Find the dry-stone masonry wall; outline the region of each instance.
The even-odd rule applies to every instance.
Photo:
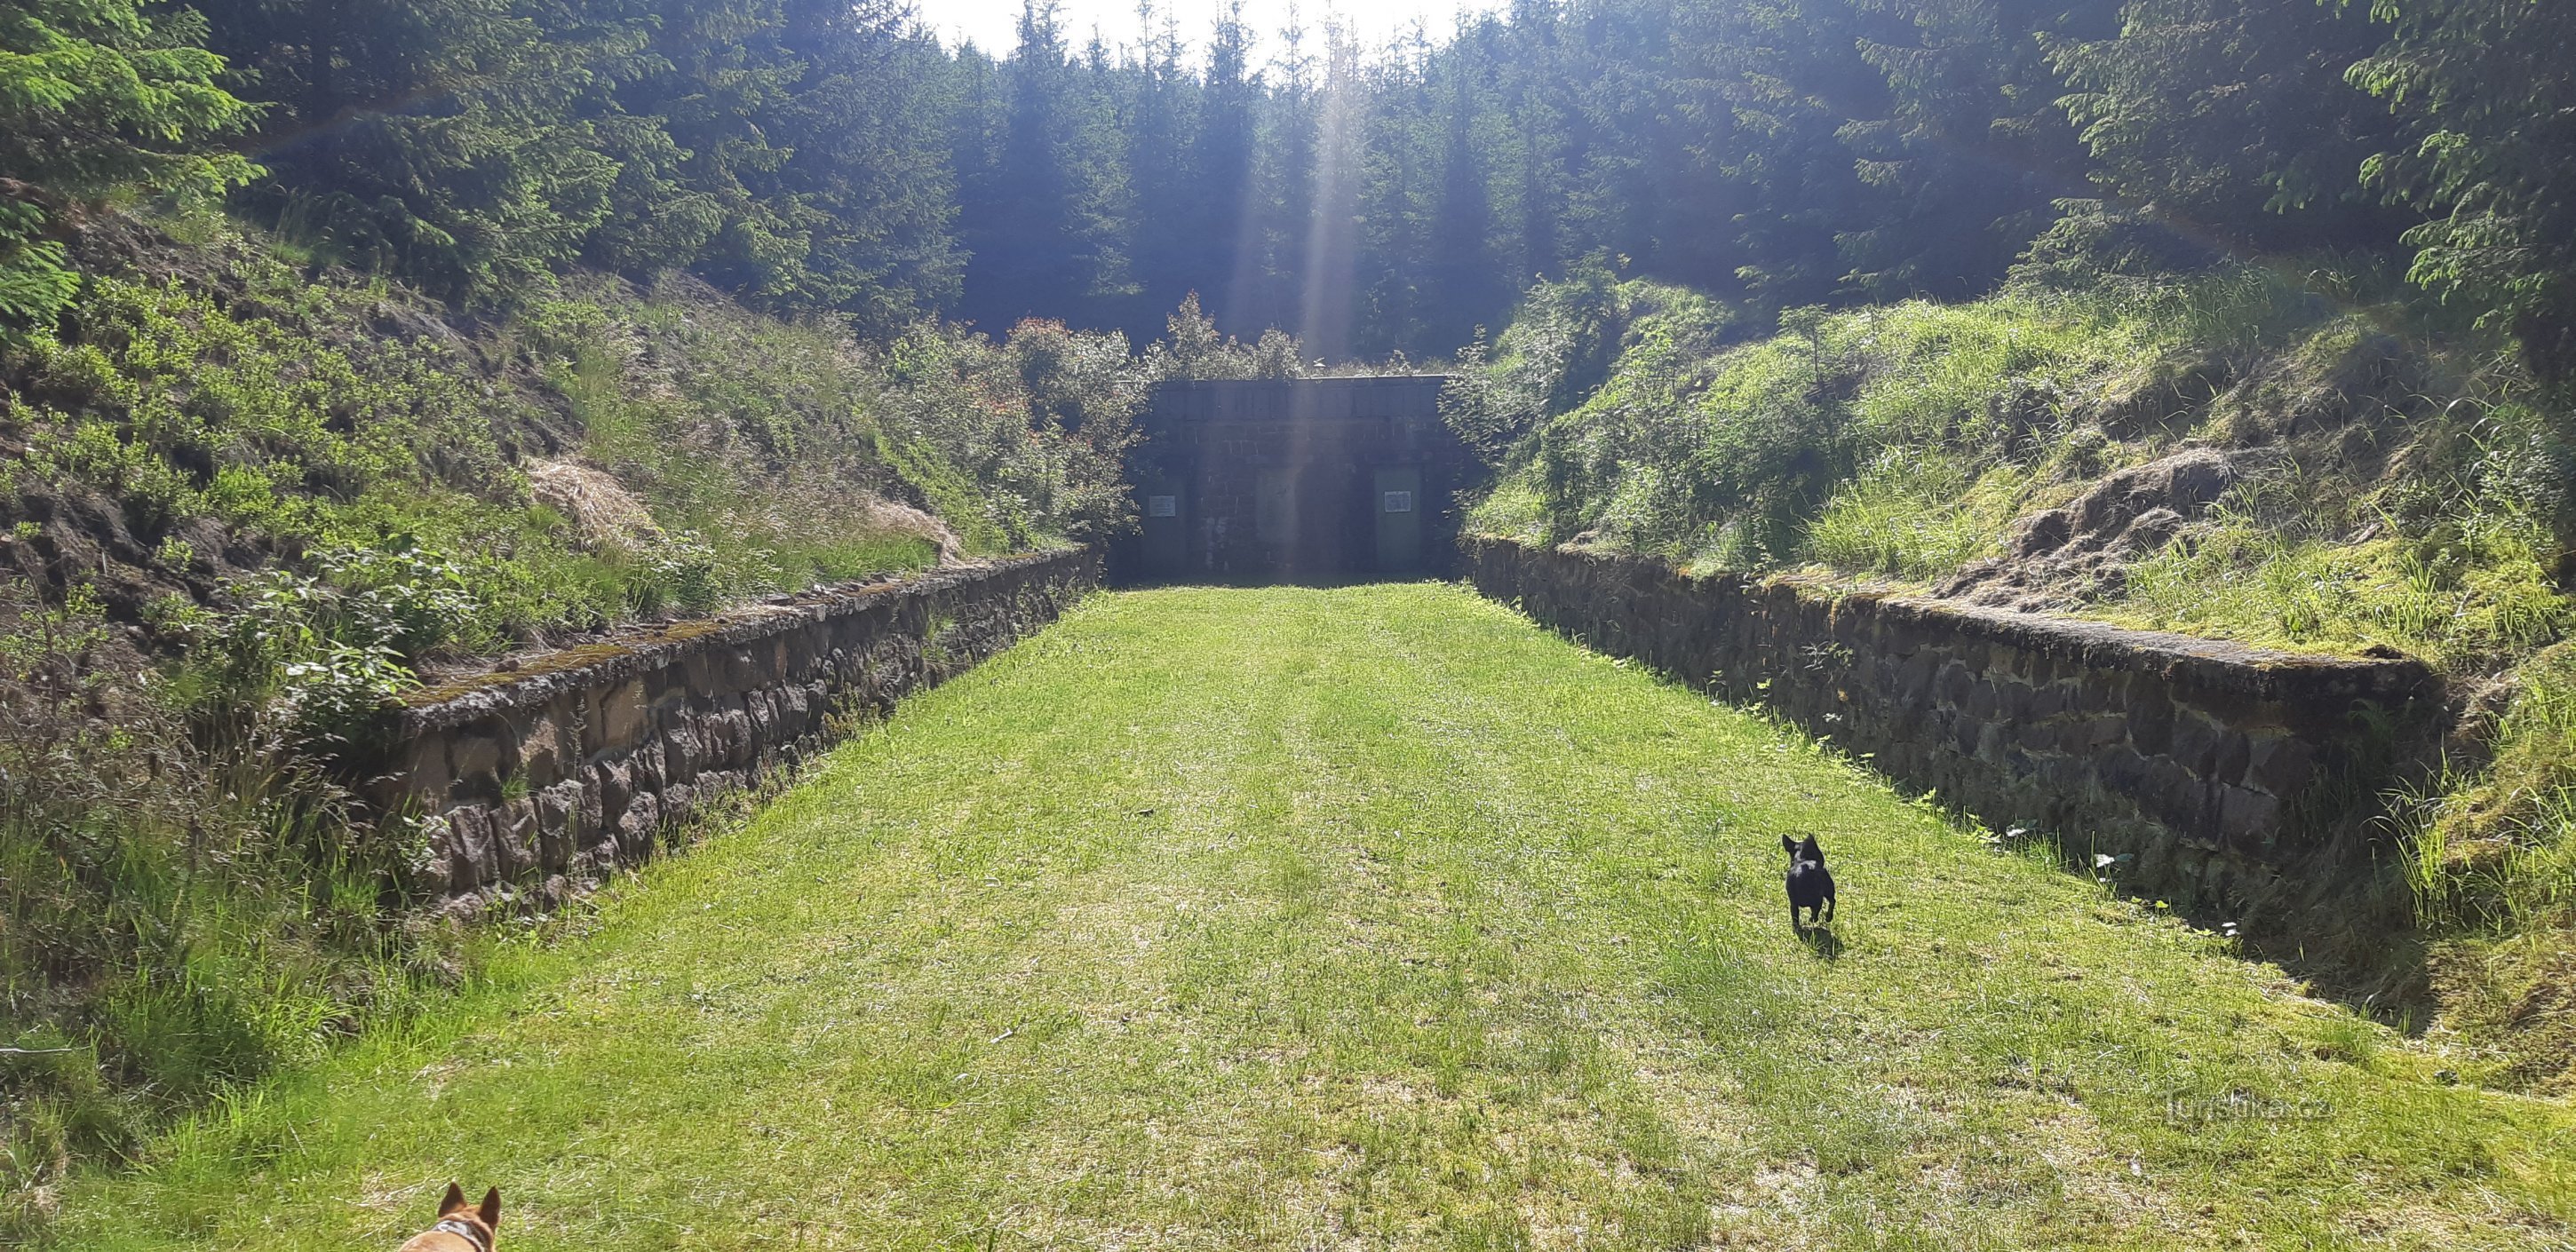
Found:
[[[581,649],[420,693],[393,715],[385,734],[392,756],[371,797],[384,811],[416,813],[428,826],[427,886],[459,912],[511,895],[554,897],[616,865],[648,856],[660,832],[723,793],[744,788],[816,751],[855,715],[885,712],[903,695],[951,677],[1054,619],[1099,582],[1096,553],[1066,550],[930,574],[896,583],[759,605],[621,643]]]
[[[1478,591],[1607,653],[1636,658],[1732,701],[1767,706],[1903,784],[1930,789],[2002,831],[2019,825],[2056,835],[2071,853],[2110,856],[2125,884],[2206,912],[2267,912],[2303,933],[2375,925],[2378,848],[2368,806],[2398,760],[2432,728],[2441,700],[2436,679],[2416,660],[2323,657],[1888,594],[1836,593],[1797,580],[1685,576],[1664,562],[1535,547],[1476,537],[1465,544]]]

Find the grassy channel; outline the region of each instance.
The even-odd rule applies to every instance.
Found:
[[[391,1247],[451,1177],[504,1187],[512,1252],[561,1248],[944,1247],[2567,1247],[2576,1201],[2576,1116],[2563,1104],[2443,1082],[2451,1057],[2322,1003],[2215,939],[2063,873],[2040,851],[2000,849],[1789,732],[1563,642],[1452,586],[1164,591],[1099,596],[1049,632],[907,707],[748,824],[619,886],[561,943],[506,943],[459,1000],[241,1096],[162,1141],[141,1170],[82,1178],[51,1240],[88,1249]],[[1802,944],[1781,915],[1779,835],[1821,831],[1843,889],[1832,939]]]

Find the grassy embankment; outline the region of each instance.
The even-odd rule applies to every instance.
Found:
[[[384,1247],[418,1225],[448,1178],[505,1189],[505,1241],[520,1252],[607,1246],[1648,1247],[2566,1247],[2576,1188],[2566,1107],[2442,1081],[2463,1060],[2307,997],[2221,940],[1958,827],[1790,733],[1569,645],[1453,587],[1109,595],[972,674],[914,701],[757,819],[622,884],[562,943],[505,939],[470,993],[232,1100],[153,1146],[142,1171],[81,1179],[54,1244],[91,1250]],[[1782,917],[1779,835],[1823,831],[1844,896],[1832,936],[1802,944]]]
[[[1978,303],[1792,312],[1777,335],[1745,341],[1729,307],[1643,282],[1543,289],[1502,340],[1457,415],[1502,469],[1472,520],[1489,533],[1659,555],[1698,569],[1788,570],[1967,594],[2001,587],[2014,603],[2139,625],[2303,649],[2393,647],[2430,659],[2473,704],[2466,751],[2424,794],[2397,797],[2410,892],[2435,950],[2430,975],[2443,1027],[2489,1050],[2503,1080],[2563,1093],[2576,1086],[2576,760],[2576,668],[2560,643],[2576,620],[2565,582],[2576,524],[2576,416],[2528,382],[2496,343],[2392,285],[2323,269],[2296,278],[2250,269],[2165,280],[2094,277],[2078,291],[2031,280]],[[2193,448],[2225,458],[2232,481],[2204,510],[2188,500],[2148,539],[2108,530],[2062,552],[2016,552],[2017,522],[2073,503],[2116,476]]]
[[[191,222],[195,243],[103,218],[83,242],[84,287],[60,333],[0,341],[0,980],[0,1089],[0,1240],[42,1223],[73,1160],[130,1151],[172,1110],[319,1053],[363,1020],[399,1015],[458,976],[456,936],[403,917],[419,843],[408,827],[360,827],[311,760],[421,670],[782,590],[1076,539],[1125,509],[1116,458],[1141,369],[1121,339],[1032,326],[1002,345],[926,325],[893,344],[862,345],[834,326],[765,318],[684,277],[649,286],[575,275],[468,316],[384,280],[308,265],[275,240]]]

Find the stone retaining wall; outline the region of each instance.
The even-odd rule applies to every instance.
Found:
[[[418,814],[428,827],[427,887],[458,911],[471,911],[509,894],[552,898],[620,863],[646,857],[662,831],[719,795],[754,785],[775,769],[796,766],[859,716],[885,713],[905,694],[944,681],[1051,621],[1099,582],[1098,557],[1090,551],[1064,551],[939,572],[895,583],[757,605],[620,643],[570,650],[515,669],[419,692],[391,716],[382,741],[393,746],[369,797],[381,811]]]
[[[2112,855],[2122,884],[2210,913],[2343,911],[2343,921],[2301,920],[2300,928],[2367,926],[2377,866],[2388,859],[2367,817],[2398,762],[2430,735],[2442,700],[2435,677],[2415,660],[2323,657],[1888,594],[1835,592],[1789,579],[1684,576],[1664,562],[1539,548],[1477,537],[1464,542],[1477,590],[1606,653],[1636,658],[1731,701],[1767,706],[1903,784],[1932,790],[2002,831],[2017,825],[2054,834],[2074,856]]]

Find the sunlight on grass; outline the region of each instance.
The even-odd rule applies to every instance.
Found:
[[[84,1177],[56,1237],[79,1249],[392,1247],[450,1177],[504,1187],[511,1252],[598,1247],[1874,1247],[2547,1246],[2575,1215],[2566,1108],[2435,1081],[2450,1058],[2295,990],[2219,941],[2061,872],[2042,850],[2002,852],[1793,734],[1562,642],[1452,586],[1161,592],[1098,597],[1047,633],[903,709],[756,820],[615,889],[585,930],[557,945],[502,944],[478,991],[292,1079],[257,1088],[163,1142],[140,1173]],[[1779,835],[1820,831],[1842,887],[1843,919],[1814,947],[1791,936],[1779,884]]]

